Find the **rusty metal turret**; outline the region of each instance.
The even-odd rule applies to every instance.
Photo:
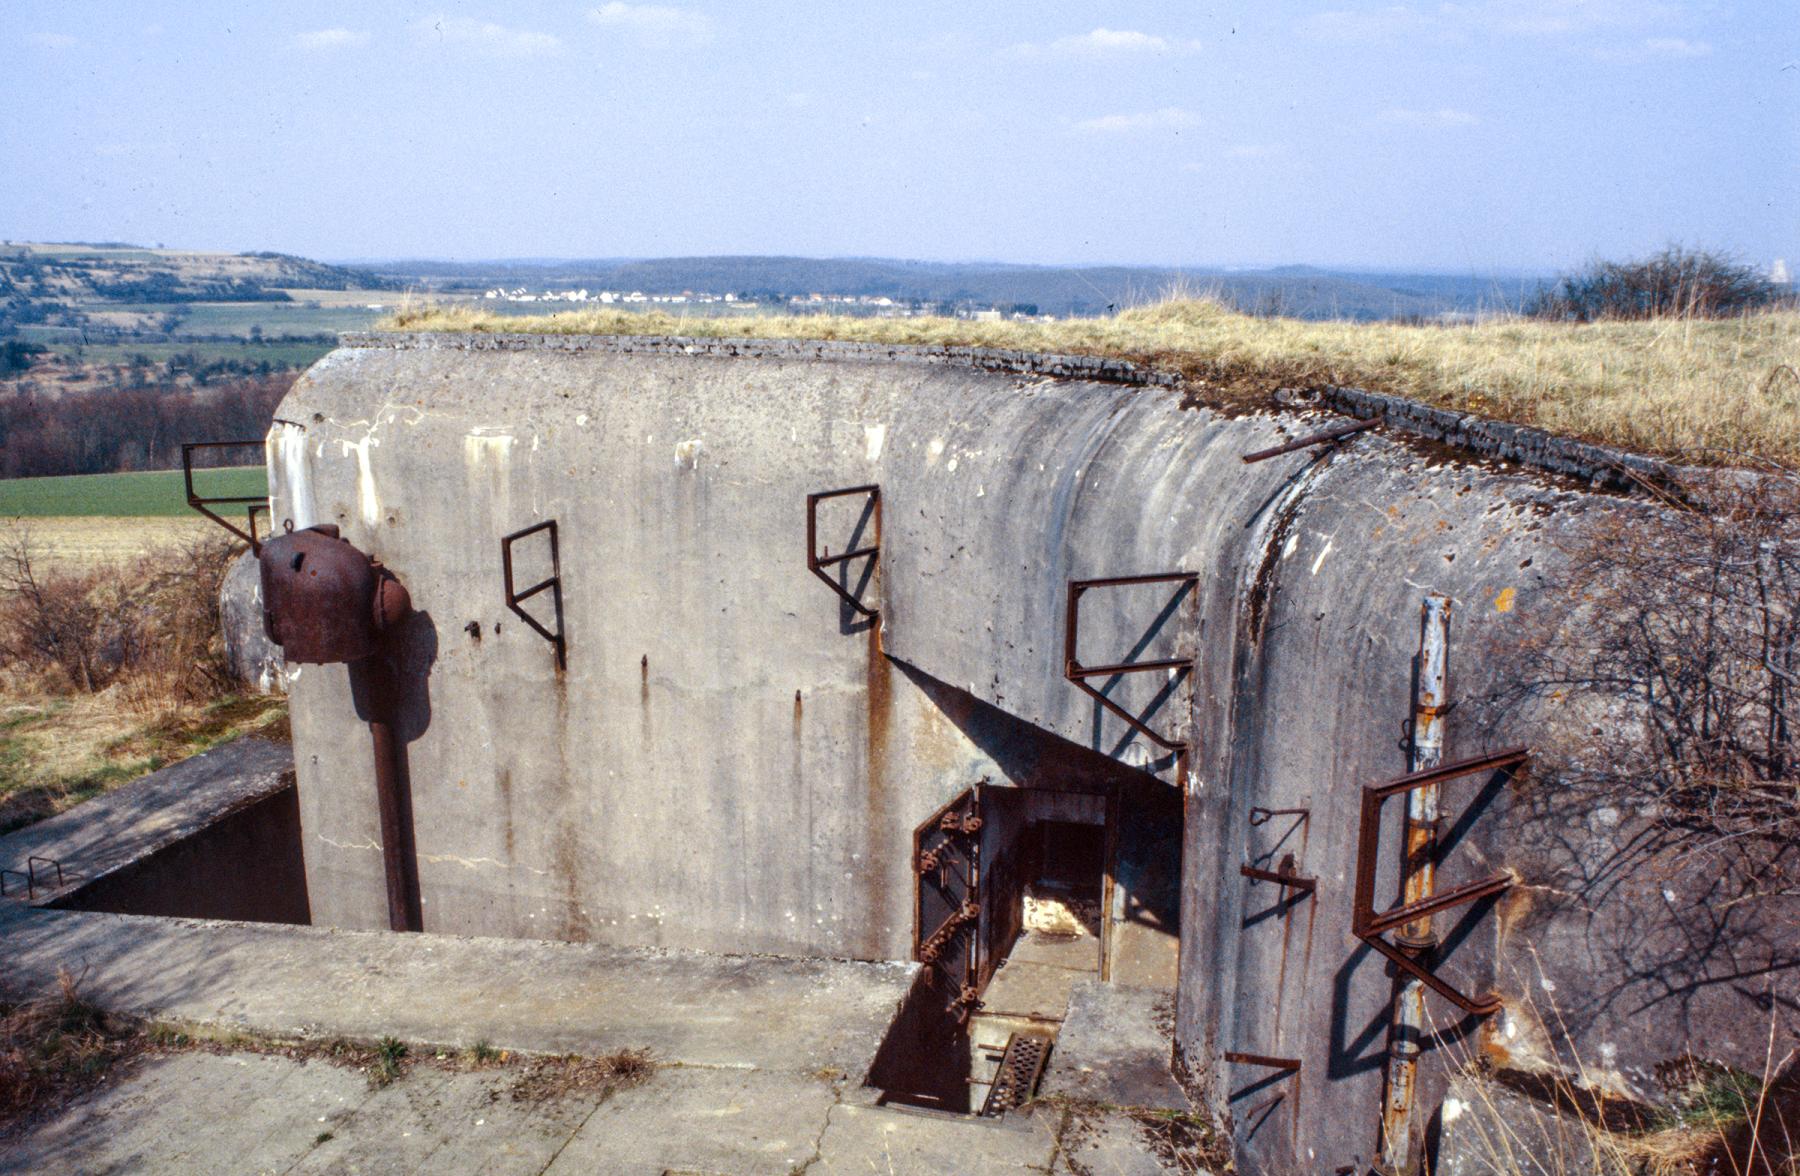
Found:
[[[324,524],[295,530],[289,520],[283,533],[262,542],[258,553],[263,593],[265,630],[290,663],[349,663],[353,683],[360,682],[367,701],[390,928],[396,931],[419,931],[422,924],[404,749],[395,729],[403,699],[392,662],[390,643],[413,612],[408,591],[381,563],[342,538],[336,525]]]
[[[298,663],[356,662],[375,653],[382,637],[396,628],[411,612],[410,598],[404,586],[376,560],[341,538],[338,527],[328,524],[287,531],[264,542],[259,553],[266,633],[282,649],[286,660]]]

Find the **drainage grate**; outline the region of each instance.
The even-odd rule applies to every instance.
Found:
[[[1044,1035],[1014,1033],[1009,1038],[981,1113],[989,1116],[1001,1114],[1028,1101],[1034,1093],[1046,1062],[1052,1038]]]

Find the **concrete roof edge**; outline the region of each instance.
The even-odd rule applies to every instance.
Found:
[[[536,351],[815,360],[965,366],[989,372],[1038,375],[1145,386],[1174,387],[1182,383],[1176,374],[1153,371],[1122,359],[960,346],[874,343],[834,340],[578,334],[399,331],[346,333],[339,338],[342,347],[405,350]]]
[[[531,351],[899,363],[969,367],[980,371],[1167,388],[1183,387],[1182,377],[1114,358],[944,345],[892,344],[833,340],[527,333],[374,331],[342,334],[341,347],[396,350]],[[1314,393],[1277,394],[1277,406],[1297,410],[1322,408],[1356,418],[1379,417],[1384,426],[1467,453],[1472,460],[1495,459],[1584,482],[1598,490],[1679,500],[1687,497],[1680,487],[1720,474],[1719,470],[1682,464],[1559,435],[1540,428],[1434,406],[1400,396],[1347,387],[1333,387]]]

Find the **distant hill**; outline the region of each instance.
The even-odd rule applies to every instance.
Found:
[[[127,303],[171,303],[213,301],[286,301],[285,288],[317,290],[382,289],[390,285],[374,274],[277,253],[243,254],[156,249],[125,245],[60,244],[0,242],[0,302]]]
[[[1332,271],[1296,265],[1261,271],[1111,266],[1063,267],[853,258],[826,259],[776,256],[719,256],[663,259],[503,260],[480,262],[398,261],[366,263],[369,270],[389,280],[446,292],[469,292],[497,286],[560,290],[581,287],[661,294],[689,292],[734,293],[764,298],[810,293],[879,296],[910,302],[1028,308],[1055,315],[1090,315],[1151,300],[1173,290],[1210,294],[1244,311],[1316,319],[1426,318],[1516,308],[1540,283],[1536,278]]]

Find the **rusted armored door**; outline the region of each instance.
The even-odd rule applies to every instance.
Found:
[[[980,791],[978,785],[957,797],[917,829],[914,836],[914,862],[917,875],[915,931],[915,958],[927,966],[930,983],[943,997],[945,1008],[960,1022],[966,1020],[979,997],[982,974],[982,947],[979,926],[984,892],[980,861]]]

